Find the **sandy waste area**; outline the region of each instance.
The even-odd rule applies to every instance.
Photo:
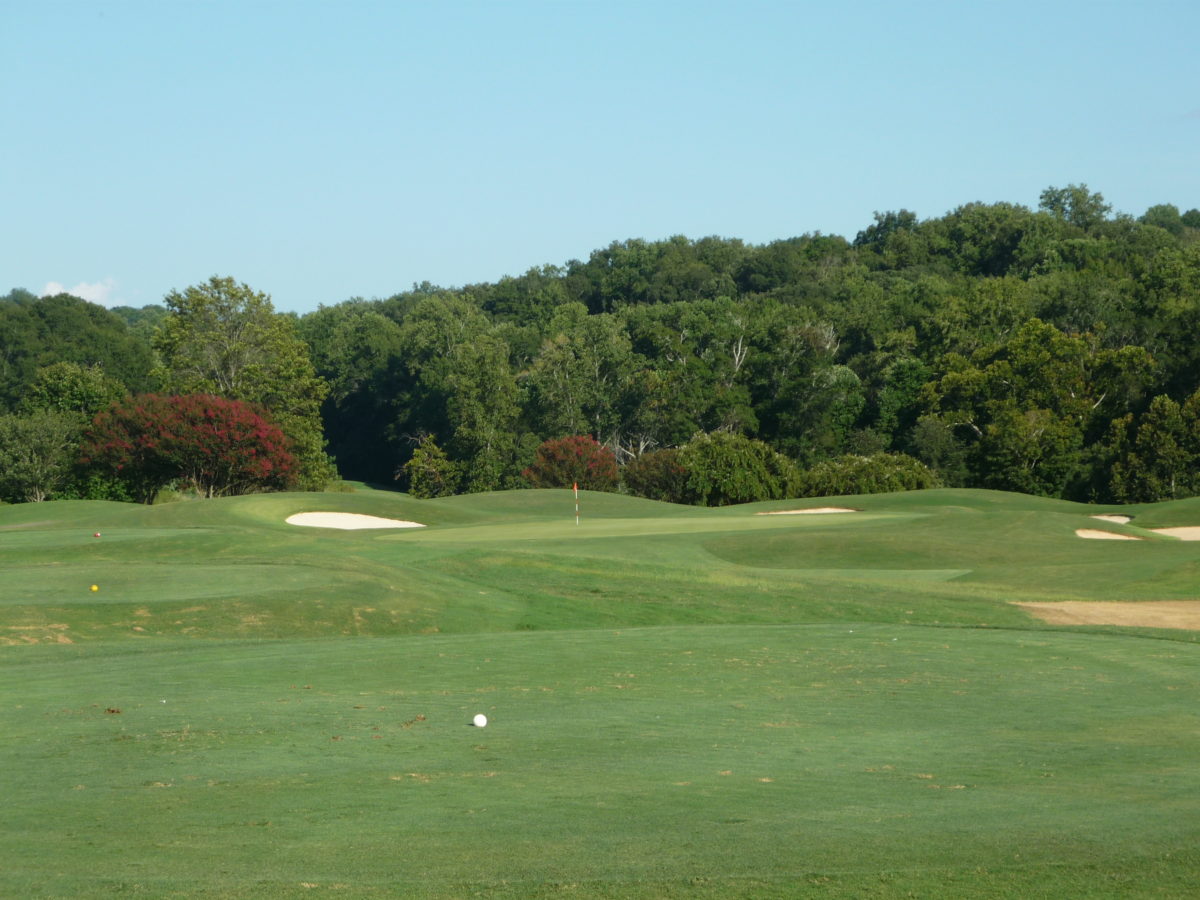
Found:
[[[1200,630],[1200,600],[1176,600],[1172,601],[1121,602],[1064,601],[1058,602],[1022,602],[1015,604],[1048,624],[1069,625],[1113,625],[1194,630]]]
[[[420,523],[361,514],[327,512],[308,512],[291,515],[285,521],[291,525],[348,530],[399,528],[415,528],[426,527]]]

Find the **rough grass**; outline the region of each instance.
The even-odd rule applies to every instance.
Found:
[[[585,493],[578,528],[569,491],[526,492],[424,501],[367,490],[356,494],[274,495],[150,507],[69,503],[0,508],[0,797],[0,894],[7,896],[826,897],[1189,897],[1200,869],[1200,769],[1194,765],[1200,654],[1191,633],[1124,628],[1067,629],[1042,625],[1011,604],[1011,599],[1161,599],[1193,595],[1200,545],[1162,539],[1099,546],[1073,536],[1090,507],[987,492],[948,491],[831,501],[866,511],[839,517],[753,516],[794,502],[705,511]],[[335,510],[426,521],[420,532],[342,532],[284,526],[290,513]],[[1200,504],[1136,507],[1133,527],[1200,523]],[[488,713],[487,729],[469,726],[474,712]]]

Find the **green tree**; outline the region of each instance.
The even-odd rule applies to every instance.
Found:
[[[906,440],[920,413],[920,398],[924,386],[932,375],[931,369],[916,357],[902,356],[888,365],[881,374],[875,405],[876,413],[874,428],[889,446],[899,437]]]
[[[138,308],[124,306],[114,307],[109,310],[113,315],[124,321],[130,334],[136,337],[147,346],[151,346],[155,334],[159,326],[168,314],[167,307],[156,304],[151,304]]]
[[[745,358],[745,379],[756,418],[758,437],[796,458],[839,451],[848,429],[858,417],[863,405],[862,385],[856,374],[844,367],[835,367],[841,341],[832,325],[815,318],[812,312],[763,298],[747,304],[749,327],[748,344],[752,351]]]
[[[414,298],[404,311],[401,323],[401,352],[405,369],[397,405],[399,412],[392,431],[398,435],[433,434],[461,472],[460,489],[471,492],[501,489],[518,483],[520,470],[519,391],[510,357],[510,347],[483,311],[466,296],[453,292],[433,291]]]
[[[541,435],[557,435],[588,432],[619,448],[627,429],[630,394],[635,384],[635,363],[630,339],[621,321],[609,314],[589,315],[581,303],[561,305],[552,316],[547,337],[523,379],[535,432]]]
[[[10,502],[37,502],[51,499],[65,488],[71,477],[78,437],[78,419],[70,413],[52,410],[37,410],[26,415],[0,415],[0,499]]]
[[[1134,429],[1131,415],[1115,421],[1112,427],[1119,432],[1117,443],[1120,449],[1110,471],[1110,489],[1115,500],[1128,503],[1181,499],[1200,495],[1200,391],[1192,395],[1181,405],[1165,395],[1156,396]]]
[[[790,302],[807,301],[823,295],[829,284],[837,279],[839,272],[850,260],[852,251],[848,242],[843,237],[816,233],[775,241],[761,247],[748,247],[736,275],[737,286],[744,299],[747,294],[770,294],[779,300],[785,292]]]
[[[1031,241],[1044,242],[1044,236],[1039,217],[1023,206],[1009,203],[970,203],[959,207],[943,218],[935,227],[945,236],[944,250],[959,271],[974,276],[1001,276],[1027,268],[1038,253],[1031,245]]]
[[[1146,271],[1130,291],[1137,316],[1138,342],[1152,353],[1163,369],[1163,382],[1167,392],[1176,399],[1186,397],[1198,386],[1196,373],[1200,371],[1200,344],[1194,337],[1200,330],[1200,240],[1181,247],[1162,250],[1150,261]]]
[[[87,366],[71,362],[59,362],[39,369],[23,395],[20,406],[23,411],[51,410],[75,414],[82,421],[88,420],[127,394],[125,386],[105,373],[101,366],[97,364]]]
[[[169,293],[164,300],[170,312],[157,331],[154,345],[162,362],[155,372],[169,393],[177,394],[211,394],[262,406],[287,435],[299,464],[299,485],[306,490],[320,490],[337,476],[332,461],[326,453],[320,411],[329,387],[315,372],[306,344],[298,336],[294,318],[275,313],[269,296],[231,279],[213,276],[205,283]]]
[[[494,285],[478,286],[482,309],[498,320],[544,328],[559,307],[571,301],[564,278],[564,270],[559,267],[547,265],[539,268],[531,268],[523,275],[515,278],[506,276]]]
[[[868,455],[846,455],[820,462],[799,474],[797,481],[798,496],[817,497],[882,493],[923,489],[941,486],[937,476],[917,459],[900,453],[876,453]]]
[[[14,410],[37,376],[39,370],[60,362],[74,363],[86,368],[97,365],[129,390],[143,390],[148,387],[151,358],[150,347],[129,332],[122,320],[102,307],[66,294],[37,298],[25,291],[14,291],[0,299],[0,409]]]
[[[697,431],[754,429],[757,424],[747,380],[746,365],[751,356],[750,319],[746,310],[727,298],[625,309],[624,314],[635,351],[645,362],[641,385],[641,430],[653,429],[649,437],[660,446],[680,443]]]
[[[964,487],[972,481],[969,466],[971,446],[966,440],[960,440],[955,434],[955,428],[936,416],[922,415],[917,420],[907,443],[912,455],[933,472],[941,483],[949,487]]]
[[[923,389],[929,409],[971,447],[971,468],[978,485],[1062,497],[1083,475],[1085,445],[1101,438],[1108,420],[1134,407],[1152,370],[1151,360],[1141,347],[1128,347],[1112,350],[1101,347],[1093,335],[1069,336],[1034,318],[1004,344],[976,354],[971,360],[949,353],[942,361],[942,374]]]
[[[795,496],[797,474],[794,464],[786,457],[776,452],[763,442],[733,433],[697,434],[680,452],[678,461],[688,472],[688,489],[690,502],[706,506],[720,506]]]
[[[1148,208],[1144,214],[1139,218],[1139,222],[1161,228],[1176,236],[1182,235],[1186,227],[1178,207],[1173,204],[1158,204]]]
[[[425,499],[449,495],[456,493],[459,480],[459,473],[456,465],[436,443],[431,435],[426,434],[422,436],[410,459],[402,467],[400,473],[407,479],[409,492],[414,497]]]
[[[1065,188],[1048,187],[1040,195],[1039,208],[1058,218],[1086,231],[1095,228],[1104,221],[1113,208],[1105,202],[1102,193],[1089,191],[1086,184],[1068,184]]]
[[[449,445],[456,460],[460,461],[464,487],[467,492],[481,492],[514,486],[518,471],[517,421],[520,414],[517,383],[509,365],[507,346],[496,337],[484,335],[471,342],[455,346],[452,360],[454,368],[446,380],[448,417],[451,431]]]
[[[957,353],[966,356],[1003,343],[1010,339],[1023,324],[1033,317],[1036,295],[1025,280],[1009,277],[964,280],[936,312],[928,344],[924,349],[925,354]]]
[[[352,300],[329,307],[323,306],[298,320],[298,332],[308,345],[316,374],[327,382],[330,390],[322,405],[322,422],[341,475],[380,484],[393,478],[399,443],[391,428],[401,413],[399,406],[405,375],[403,359],[403,339],[400,326],[381,311],[381,303],[362,300]]]

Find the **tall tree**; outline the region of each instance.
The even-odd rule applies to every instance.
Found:
[[[494,336],[484,335],[471,342],[455,346],[452,360],[453,370],[447,380],[449,422],[451,430],[450,446],[456,459],[461,460],[464,486],[469,493],[512,487],[519,471],[517,422],[519,417],[518,388],[509,364],[507,345]]]
[[[753,430],[757,425],[747,382],[747,365],[752,355],[749,311],[726,297],[714,299],[662,304],[623,310],[635,351],[645,360],[650,376],[644,381],[645,397],[643,403],[651,415],[642,419],[647,425],[657,421],[657,442],[662,446],[679,445],[696,432]]]
[[[320,411],[329,387],[315,372],[306,344],[299,338],[294,318],[275,313],[269,296],[231,279],[214,276],[203,284],[170,293],[164,299],[170,312],[156,334],[155,345],[162,362],[155,372],[169,392],[177,394],[206,393],[256,404],[266,409],[291,441],[299,466],[299,484],[306,489],[321,489],[336,476],[332,461],[326,453]]]
[[[126,395],[126,388],[118,381],[108,376],[98,364],[87,366],[72,362],[59,362],[40,369],[21,399],[20,406],[23,411],[48,410],[70,413],[80,418],[81,424]]]
[[[38,370],[60,362],[70,362],[86,367],[99,365],[107,375],[119,381],[130,391],[145,390],[149,384],[148,377],[151,367],[150,346],[130,333],[122,320],[103,307],[66,294],[37,298],[25,291],[14,291],[0,299],[0,408],[14,409],[37,375]]]
[[[302,317],[298,323],[299,332],[309,346],[316,373],[328,382],[330,390],[322,406],[322,417],[329,446],[342,475],[370,482],[386,483],[393,477],[397,452],[391,427],[397,419],[403,369],[401,326],[380,311],[381,303],[352,299],[332,307],[323,307]]]
[[[1031,319],[1006,343],[976,354],[971,360],[949,353],[941,362],[942,374],[924,388],[929,409],[973,449],[972,465],[978,485],[1060,497],[1082,474],[1084,445],[1099,439],[1108,421],[1134,408],[1153,367],[1143,348],[1126,347],[1111,351],[1100,346],[1094,335],[1070,336],[1036,319]]]
[[[1153,502],[1186,498],[1200,494],[1200,391],[1187,398],[1182,405],[1165,395],[1156,396],[1134,429],[1131,415],[1113,422],[1120,450],[1110,470],[1110,485],[1114,499],[1120,502]]]
[[[0,415],[0,499],[10,502],[35,502],[51,499],[66,486],[70,478],[79,434],[78,418],[67,411],[37,410],[26,415]]]
[[[549,439],[588,432],[615,450],[623,445],[628,423],[627,415],[635,373],[635,363],[631,342],[622,322],[610,314],[589,315],[583,304],[571,303],[559,307],[551,320],[547,337],[524,377],[535,431]]]
[[[1086,184],[1068,184],[1065,188],[1048,187],[1041,193],[1039,208],[1058,218],[1086,231],[1094,228],[1104,221],[1112,209],[1111,205],[1105,202],[1102,193],[1089,191]]]

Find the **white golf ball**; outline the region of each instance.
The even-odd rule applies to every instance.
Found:
[[[473,725],[481,728],[486,726],[488,721],[486,715],[482,714],[476,714],[473,718]]]

